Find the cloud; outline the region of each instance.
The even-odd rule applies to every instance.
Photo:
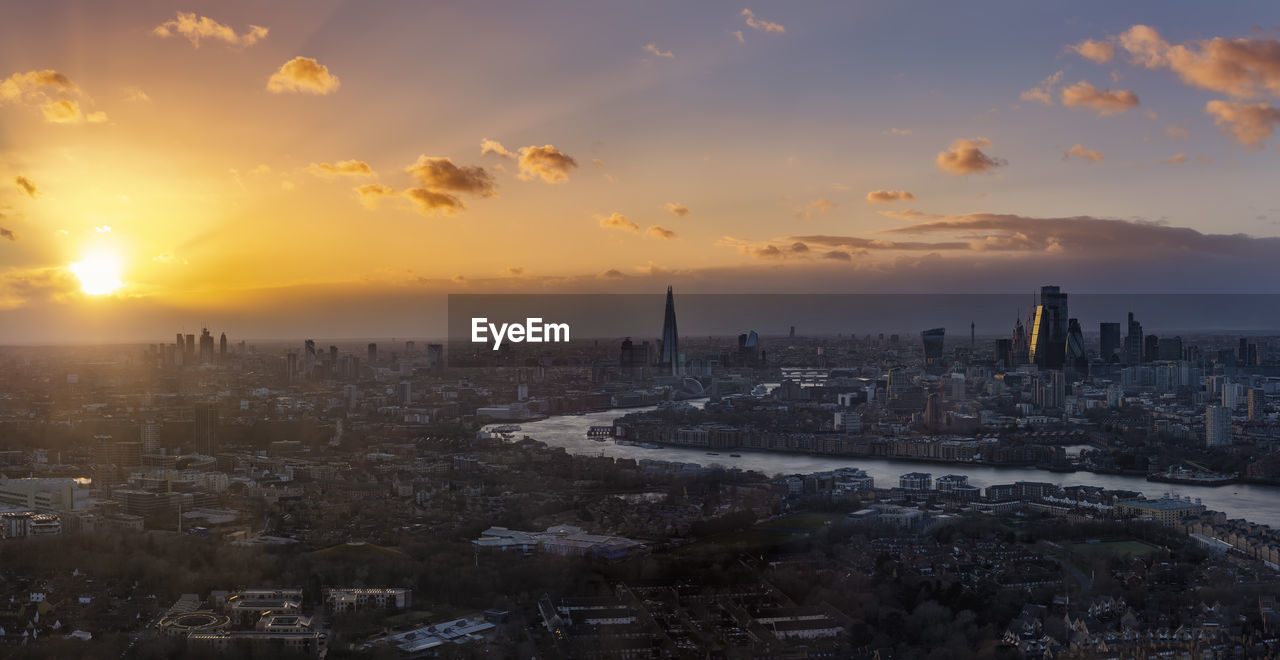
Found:
[[[939,153],[936,158],[936,163],[938,167],[947,173],[960,176],[987,172],[1007,164],[1005,160],[993,157],[985,153],[980,149],[992,146],[992,142],[985,138],[979,137],[971,139],[959,139],[954,141],[947,150]]]
[[[515,154],[508,150],[498,141],[486,138],[481,140],[481,155],[495,155],[504,158],[510,159],[515,157]]]
[[[1241,144],[1250,149],[1260,149],[1264,143],[1274,132],[1274,124],[1280,121],[1280,111],[1264,101],[1254,104],[1213,100],[1206,103],[1205,112],[1213,117],[1215,125],[1222,131],[1231,135]]]
[[[380,202],[383,198],[388,197],[395,196],[397,192],[391,187],[383,184],[373,183],[358,186],[354,189],[363,205],[368,209],[373,210],[377,209]]]
[[[329,178],[336,176],[372,176],[376,174],[367,162],[353,159],[334,163],[311,163],[306,170],[314,176]]]
[[[1086,81],[1080,81],[1073,85],[1063,88],[1060,93],[1062,105],[1070,107],[1083,106],[1093,109],[1103,116],[1124,112],[1139,105],[1138,95],[1130,90],[1100,90]]]
[[[412,188],[402,193],[418,206],[419,211],[427,215],[432,215],[438,212],[448,215],[453,215],[466,208],[461,200],[456,196],[423,188]]]
[[[267,89],[273,93],[297,92],[310,94],[325,95],[336,91],[340,85],[339,79],[328,71],[327,67],[318,63],[315,59],[300,56],[292,59],[282,65],[268,80]]]
[[[736,30],[731,32],[736,38],[739,44],[745,43],[744,33],[740,30]]]
[[[666,240],[674,239],[678,236],[674,231],[655,225],[647,228],[646,233],[648,237]]]
[[[1185,153],[1178,153],[1173,156],[1162,161],[1163,162],[1169,164],[1182,164],[1186,163],[1188,159]]]
[[[887,190],[879,189],[867,193],[866,200],[870,203],[892,203],[902,201],[914,200],[915,196],[910,192],[903,190]]]
[[[25,176],[19,175],[14,177],[14,182],[19,191],[31,198],[37,197],[40,193],[35,183]]]
[[[675,202],[668,202],[663,207],[667,212],[673,215],[682,217],[690,215],[691,211],[685,205]]]
[[[252,46],[266,37],[268,33],[268,28],[251,24],[244,34],[238,34],[230,27],[209,18],[192,13],[178,11],[175,19],[167,20],[153,29],[151,34],[165,38],[177,35],[187,38],[195,48],[199,48],[202,39],[222,42],[230,46],[243,47]]]
[[[672,51],[662,51],[659,47],[652,43],[643,46],[643,50],[656,56],[664,58],[673,59],[675,56]]]
[[[124,99],[128,102],[137,103],[147,103],[152,101],[151,97],[138,87],[126,87],[124,91],[125,93]]]
[[[51,101],[43,106],[41,110],[45,120],[50,123],[77,123],[83,121],[84,117],[77,102],[64,99],[61,100]]]
[[[1082,144],[1076,144],[1066,151],[1064,155],[1064,159],[1075,158],[1080,158],[1093,163],[1103,162],[1105,159],[1104,153],[1085,148]]]
[[[599,226],[605,228],[616,229],[624,231],[634,232],[639,231],[639,225],[632,221],[624,215],[615,211],[608,216],[597,216]]]
[[[1045,105],[1054,105],[1053,94],[1053,89],[1061,82],[1064,72],[1060,70],[1050,76],[1045,78],[1036,86],[1021,93],[1019,97],[1023,100],[1037,102]]]
[[[758,31],[762,31],[772,33],[786,33],[785,26],[775,22],[759,19],[755,15],[750,9],[743,9],[739,14],[745,18],[746,25]]]
[[[810,220],[814,218],[828,213],[839,205],[835,202],[825,198],[821,198],[809,202],[803,206],[796,209],[796,217]]]
[[[599,277],[603,279],[621,279],[625,277],[625,276],[620,270],[616,269],[609,269],[599,274]]]
[[[474,194],[483,197],[497,197],[496,183],[490,173],[480,166],[457,166],[448,157],[427,157],[421,154],[415,163],[406,168],[406,171],[417,179],[423,188],[460,193]]]
[[[52,88],[56,91],[65,92],[74,92],[79,89],[67,76],[54,70],[45,69],[13,74],[0,82],[0,103],[31,102],[40,102],[48,100],[44,93],[44,88]]]
[[[1165,127],[1164,131],[1166,136],[1172,139],[1179,140],[1183,140],[1189,138],[1189,133],[1186,129],[1174,124],[1170,124]]]
[[[3,227],[0,227],[0,237],[8,240],[12,242],[17,240],[17,235],[13,231]]]
[[[849,252],[841,250],[832,250],[823,253],[821,258],[825,259],[843,261],[852,261],[852,256]]]
[[[526,269],[522,266],[513,266],[507,268],[504,272],[505,275],[512,277],[521,277],[526,273]]]
[[[905,129],[893,127],[888,129],[880,132],[885,135],[904,136],[912,135],[913,131],[910,129]]]
[[[1115,55],[1115,45],[1106,41],[1087,39],[1075,44],[1067,46],[1067,50],[1071,51],[1098,64],[1104,64],[1112,61]]]
[[[1163,38],[1155,28],[1144,25],[1134,25],[1118,37],[1118,44],[1131,55],[1133,64],[1150,69],[1167,69],[1175,73],[1184,84],[1229,95],[1238,98],[1252,98],[1265,93],[1280,98],[1280,40],[1272,38],[1217,38],[1194,41],[1181,44],[1171,44]]]
[[[557,149],[551,143],[543,146],[529,146],[519,149],[519,166],[521,171],[520,178],[530,180],[540,177],[544,181],[550,183],[556,183],[568,180],[569,172],[577,168],[577,163],[573,158]]]

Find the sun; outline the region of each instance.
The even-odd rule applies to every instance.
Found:
[[[102,253],[95,253],[88,256],[81,261],[70,264],[67,268],[80,280],[83,293],[90,295],[103,295],[112,293],[123,286],[120,260],[113,255]]]

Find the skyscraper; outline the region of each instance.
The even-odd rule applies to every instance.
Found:
[[[1205,422],[1206,430],[1206,445],[1210,447],[1232,445],[1231,430],[1231,410],[1221,406],[1209,406],[1206,410]]]
[[[1100,333],[1100,356],[1104,364],[1108,364],[1119,361],[1119,352],[1122,346],[1120,323],[1104,322],[1099,325]]]
[[[935,328],[926,330],[921,333],[924,355],[926,365],[934,364],[942,359],[944,350],[944,344],[945,328]]]
[[[1061,292],[1059,286],[1042,286],[1039,303],[1034,307],[1029,345],[1030,361],[1042,369],[1061,369],[1066,358],[1068,321],[1068,311],[1067,294]]]
[[[377,362],[377,343],[369,343],[367,347],[367,356],[366,361],[371,368],[375,367]]]
[[[1082,374],[1086,373],[1088,369],[1088,360],[1084,346],[1083,332],[1078,319],[1069,318],[1066,340],[1066,350],[1065,363],[1066,367]]]
[[[219,362],[225,362],[228,350],[228,341],[225,332],[220,334],[219,345]]]
[[[203,328],[199,340],[199,356],[200,362],[205,364],[213,362],[214,358],[214,340],[211,334],[207,328]]]
[[[1142,325],[1135,320],[1133,312],[1129,312],[1128,317],[1128,333],[1125,337],[1124,344],[1124,355],[1126,364],[1139,364],[1142,360],[1144,345]]]
[[[678,335],[672,287],[668,286],[666,297],[662,335],[658,366],[662,374],[675,376],[680,375],[680,360]]]
[[[194,334],[185,334],[184,357],[184,363],[189,364],[195,364],[195,355],[196,339]]]

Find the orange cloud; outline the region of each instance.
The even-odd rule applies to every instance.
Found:
[[[15,73],[0,82],[0,103],[8,103],[24,101],[32,101],[36,102],[47,100],[42,92],[42,88],[50,87],[61,91],[72,92],[77,91],[77,87],[67,76],[54,70],[35,70],[22,73]]]
[[[456,196],[423,188],[414,188],[405,191],[404,195],[417,204],[419,211],[427,215],[432,215],[438,212],[448,215],[453,215],[466,208],[461,200]]]
[[[365,207],[371,210],[375,210],[378,206],[382,198],[396,195],[395,190],[389,186],[375,183],[361,185],[355,188],[361,202]]]
[[[1060,93],[1061,101],[1064,106],[1082,106],[1090,108],[1104,116],[1124,112],[1139,105],[1138,96],[1131,90],[1100,90],[1088,82],[1081,81],[1073,85],[1063,88]]]
[[[327,67],[318,63],[315,59],[299,56],[283,64],[268,80],[267,89],[274,93],[297,92],[310,94],[325,95],[336,91],[340,85],[339,79],[328,71]]]
[[[481,155],[495,155],[506,159],[514,158],[516,155],[508,150],[498,141],[486,138],[481,141]]]
[[[812,201],[796,209],[796,216],[805,220],[809,220],[821,215],[825,215],[838,206],[836,202],[824,198],[820,198]]]
[[[866,196],[866,200],[870,203],[890,203],[904,201],[914,200],[915,196],[910,192],[903,190],[881,190],[870,191]]]
[[[743,9],[739,14],[745,18],[746,24],[756,30],[773,33],[786,33],[785,26],[775,22],[759,19],[755,15],[750,9]]]
[[[635,232],[639,230],[639,225],[632,221],[624,215],[615,211],[608,216],[597,216],[600,227],[620,230],[624,231]]]
[[[194,47],[198,48],[202,39],[220,41],[228,45],[240,47],[251,46],[268,36],[268,28],[250,24],[248,31],[239,35],[230,27],[209,18],[192,13],[178,11],[176,18],[165,21],[152,30],[153,35],[166,38],[176,34],[187,38]]]
[[[1088,149],[1080,144],[1076,144],[1066,151],[1064,155],[1064,159],[1075,157],[1083,159],[1093,163],[1103,162],[1105,159],[1104,153]]]
[[[347,160],[334,163],[311,163],[306,170],[313,175],[322,177],[345,176],[371,176],[376,174],[367,162],[357,160]]]
[[[51,123],[78,123],[85,121],[92,123],[101,123],[107,121],[107,115],[101,111],[92,112],[87,115],[83,114],[77,101],[61,99],[55,101],[51,101],[42,106],[41,110],[45,120]]]
[[[1178,153],[1173,156],[1164,160],[1162,162],[1170,164],[1183,164],[1187,162],[1187,157],[1185,153]]]
[[[1063,74],[1061,70],[1042,80],[1037,86],[1022,92],[1019,97],[1023,100],[1037,102],[1045,105],[1054,105],[1053,94],[1053,88],[1061,82]]]
[[[483,197],[497,197],[496,184],[492,176],[481,166],[457,166],[448,157],[427,157],[421,154],[415,163],[406,168],[406,172],[417,178],[423,188],[434,190],[473,194]]]
[[[1251,98],[1265,92],[1280,98],[1280,40],[1272,38],[1216,38],[1173,45],[1163,38],[1155,28],[1143,25],[1135,25],[1119,36],[1118,41],[1121,47],[1131,55],[1133,63],[1150,69],[1167,69],[1175,73],[1185,84],[1242,98]]]
[[[947,150],[939,153],[936,158],[936,163],[938,167],[947,173],[960,176],[987,172],[1007,164],[1003,159],[993,157],[983,152],[982,148],[992,147],[992,142],[985,138],[979,137],[971,139],[960,139],[953,142]]]
[[[1115,47],[1111,42],[1087,39],[1075,44],[1067,46],[1067,49],[1098,64],[1104,64],[1109,62],[1115,57]]]
[[[660,226],[655,225],[647,228],[646,235],[650,237],[665,240],[675,239],[677,236],[675,232],[664,228]]]
[[[1270,138],[1274,131],[1274,124],[1280,122],[1280,111],[1267,102],[1252,104],[1214,100],[1206,103],[1205,112],[1213,117],[1215,123],[1222,131],[1231,135],[1241,144],[1251,149],[1260,149],[1266,139]]]
[[[665,210],[673,215],[684,217],[690,215],[692,211],[682,204],[674,202],[667,202],[664,207]]]
[[[664,51],[654,44],[651,43],[644,46],[643,50],[656,56],[669,59],[673,59],[675,56],[673,52],[669,50],[668,51]]]
[[[36,185],[31,180],[24,176],[20,175],[14,177],[14,182],[19,191],[31,198],[37,197],[40,193]]]
[[[551,143],[543,146],[530,146],[519,149],[519,166],[521,171],[520,178],[530,180],[540,177],[544,181],[550,183],[556,183],[568,180],[569,172],[577,168],[577,163],[573,158],[557,149]]]

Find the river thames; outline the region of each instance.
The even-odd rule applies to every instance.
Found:
[[[712,455],[701,449],[666,447],[655,449],[615,444],[612,439],[601,441],[587,437],[588,427],[609,425],[623,415],[653,408],[629,408],[577,415],[557,416],[534,422],[524,422],[516,436],[527,435],[550,446],[562,447],[573,454],[670,461],[757,471],[768,476],[826,471],[842,467],[861,468],[874,478],[877,487],[895,487],[900,475],[910,472],[928,472],[936,477],[946,474],[967,474],[970,484],[980,487],[1019,481],[1047,482],[1062,486],[1086,485],[1115,490],[1133,490],[1154,498],[1166,493],[1184,497],[1200,498],[1208,508],[1226,513],[1229,518],[1241,518],[1280,529],[1280,488],[1245,484],[1211,487],[1149,482],[1140,477],[1083,472],[1057,473],[1022,467],[998,467],[958,464],[949,465],[889,459],[864,459],[743,450],[721,450]]]

